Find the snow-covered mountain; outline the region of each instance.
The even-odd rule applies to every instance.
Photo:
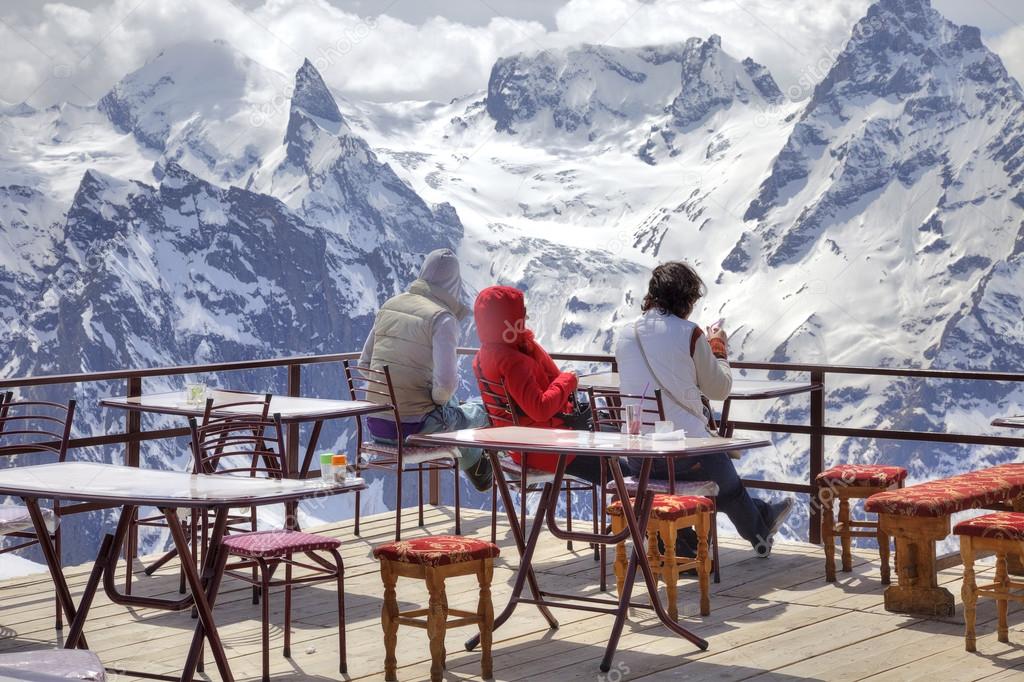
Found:
[[[531,325],[553,351],[611,351],[617,323],[636,314],[653,263],[678,257],[696,264],[710,286],[696,318],[727,318],[734,358],[1015,370],[1023,350],[1024,93],[972,28],[952,25],[924,0],[878,0],[856,26],[828,73],[805,102],[786,101],[768,70],[714,36],[637,49],[587,45],[502,57],[481,90],[450,102],[355,102],[334,94],[308,59],[291,78],[265,68],[222,42],[186,42],[166,50],[120,81],[93,107],[65,105],[42,110],[11,104],[0,114],[0,373],[10,376],[358,349],[378,304],[408,283],[422,253],[443,245],[459,250],[471,291],[498,281],[526,289]],[[1024,396],[1005,387],[837,379],[828,392],[831,423],[975,432]],[[843,459],[906,461],[919,479],[1013,452],[836,442]],[[743,474],[780,480],[806,479],[806,443],[798,437],[776,437],[775,448],[744,459]],[[741,416],[806,421],[806,398],[741,406]],[[337,374],[312,372],[305,390],[331,396],[341,391]],[[115,416],[86,410],[79,430],[100,432]],[[231,377],[240,388],[273,389],[280,376]],[[168,446],[152,450],[156,466],[178,466],[181,453]],[[342,445],[348,435],[336,429],[326,437]]]

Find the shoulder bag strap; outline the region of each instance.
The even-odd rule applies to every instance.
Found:
[[[706,422],[706,415],[698,412],[677,398],[660,380],[651,365],[642,343],[638,329],[640,320],[638,319],[633,326],[633,331],[638,348],[646,366],[654,382],[661,391],[673,402],[680,408],[701,420],[702,422]]]

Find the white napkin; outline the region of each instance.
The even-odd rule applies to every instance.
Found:
[[[686,435],[685,430],[680,429],[669,432],[661,433],[649,433],[642,436],[643,438],[656,441],[671,441],[684,440]]]

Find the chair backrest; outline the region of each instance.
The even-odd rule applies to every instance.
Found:
[[[384,365],[379,370],[347,360],[343,360],[343,365],[350,397],[354,400],[364,400],[388,406],[391,411],[396,424],[401,424],[401,417],[397,406],[397,402],[389,366]]]
[[[588,387],[587,391],[592,411],[592,431],[612,430],[620,433],[626,421],[626,413],[628,405],[640,404],[641,416],[641,425],[646,426],[653,426],[656,421],[665,421],[664,406],[661,389],[656,389],[652,395],[625,394],[614,388],[600,388]],[[670,493],[674,494],[676,489],[676,477],[674,463],[671,457],[665,457],[665,464]]]
[[[215,417],[228,419],[244,415],[231,411],[240,408],[255,408],[249,412],[259,412],[260,419],[267,419],[269,415],[272,394],[268,393],[260,400],[251,400],[247,394],[238,394],[240,399],[236,401],[232,399],[233,393],[226,392],[221,394],[228,396],[229,402],[222,402],[216,405],[213,397],[207,398],[201,423],[205,425]]]
[[[645,426],[653,426],[656,421],[664,421],[665,415],[661,389],[656,389],[653,395],[625,394],[614,388],[588,387],[587,391],[592,411],[592,431],[611,430],[620,432],[626,421],[626,412],[629,405],[640,405],[641,424]],[[610,427],[602,430],[602,426]]]
[[[478,388],[492,426],[515,426],[519,425],[517,409],[509,394],[503,379],[496,382],[490,380],[477,373]]]
[[[405,454],[404,434],[402,434],[402,423],[389,367],[385,365],[378,369],[360,365],[355,362],[344,360],[343,365],[350,396],[352,400],[364,400],[384,405],[390,409],[396,432],[399,436],[396,440],[397,456],[400,467]],[[356,427],[357,459],[365,452],[381,454],[386,454],[386,449],[379,448],[364,440],[364,415],[356,418]]]
[[[76,405],[76,400],[71,400],[66,404],[44,401],[22,400],[14,400],[12,391],[0,394],[0,456],[37,452],[54,454],[60,462],[65,461],[68,448]]]
[[[252,477],[260,475],[270,478],[288,478],[289,470],[284,440],[284,427],[279,413],[269,417],[250,415],[225,415],[214,412],[205,423],[199,424],[194,417],[189,417],[195,472],[208,474],[247,473]]]

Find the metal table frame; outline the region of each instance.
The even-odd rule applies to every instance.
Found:
[[[663,450],[650,449],[640,452],[629,448],[577,447],[562,445],[540,445],[535,442],[488,441],[486,435],[468,441],[465,431],[410,436],[410,442],[419,445],[473,445],[484,448],[491,460],[495,475],[495,483],[502,498],[512,534],[521,558],[509,602],[493,622],[495,630],[507,621],[520,603],[536,605],[552,629],[557,629],[558,623],[549,608],[562,608],[614,615],[615,619],[600,667],[601,672],[609,671],[630,608],[653,609],[661,622],[673,632],[703,650],[708,648],[708,642],[670,618],[660,599],[658,585],[646,554],[646,531],[655,493],[647,487],[653,459],[668,457],[690,457],[767,446],[767,440],[731,439],[689,439],[705,444],[689,448],[680,448],[678,442],[667,441]],[[542,590],[532,566],[533,556],[544,525],[556,538],[611,546],[629,539],[632,543],[632,550],[621,595],[618,599],[562,594]],[[618,534],[602,534],[568,531],[559,527],[555,515],[555,494],[565,477],[566,455],[602,457],[611,471],[623,509],[627,528]],[[498,451],[504,449],[558,454],[554,479],[544,485],[529,534],[519,524],[515,514],[512,496],[498,462]],[[619,462],[619,456],[643,457],[634,500],[629,494]],[[642,574],[651,600],[650,604],[633,602],[631,598],[638,567]],[[513,429],[518,427],[494,427],[474,430],[476,434]],[[466,642],[467,651],[475,648],[480,641],[478,634]],[[530,598],[522,595],[525,586],[530,588]],[[566,433],[563,429],[544,432]]]
[[[723,402],[718,424],[719,434],[724,437],[731,437],[735,429],[728,420],[733,401],[743,401],[766,400],[823,390],[822,383],[813,381],[807,382],[751,379],[737,376],[734,380],[734,390]],[[593,386],[597,388],[619,388],[618,372],[600,372],[581,376],[579,381],[580,387]],[[738,385],[742,386],[744,382],[755,385],[736,390]],[[759,383],[765,383],[764,387],[759,389],[755,386]]]
[[[361,401],[324,399],[287,396],[273,396],[279,400],[299,402],[306,400],[314,400],[320,403],[335,403],[345,406],[327,410],[313,410],[293,413],[281,412],[281,422],[286,425],[313,424],[308,443],[302,462],[291,462],[293,471],[298,472],[297,477],[306,478],[310,469],[324,421],[363,416],[392,410],[390,406]],[[106,398],[99,401],[101,406],[124,410],[130,413],[144,413],[191,417],[202,417],[205,405],[190,407],[181,407],[147,404],[139,401],[149,397],[173,395],[181,392],[164,392],[132,397]],[[260,394],[224,389],[214,389],[212,394],[230,394],[231,399],[242,399],[247,398],[262,399],[264,394]],[[270,412],[274,412],[273,401]]]
[[[312,486],[272,496],[238,496],[217,500],[195,498],[146,496],[131,500],[129,494],[115,495],[100,493],[33,490],[4,485],[0,480],[0,495],[20,496],[29,511],[34,526],[40,534],[40,546],[52,579],[58,601],[70,625],[64,645],[65,649],[88,648],[84,628],[96,593],[101,583],[108,598],[118,605],[179,612],[195,608],[198,618],[180,678],[137,671],[117,670],[120,674],[151,679],[188,682],[202,669],[204,642],[209,644],[221,678],[226,682],[234,680],[214,619],[213,610],[229,555],[221,543],[226,531],[229,509],[239,506],[263,506],[282,503],[289,504],[316,496],[340,494],[365,489],[365,484],[317,488]],[[176,549],[185,560],[181,561],[190,590],[189,594],[178,600],[129,595],[118,591],[115,582],[118,559],[133,517],[139,506],[156,506],[165,517]],[[42,499],[103,503],[110,507],[122,507],[114,534],[105,534],[79,603],[75,605],[53,544],[45,529],[45,520],[38,502]],[[177,515],[177,508],[210,509],[216,511],[210,539],[210,549],[203,558],[202,570],[197,569],[187,536]],[[73,463],[18,468],[22,470],[83,464]],[[93,465],[122,469],[117,465]]]
[[[1024,428],[1024,416],[1013,416],[1009,417],[1004,417],[993,419],[990,426],[1008,428]]]

